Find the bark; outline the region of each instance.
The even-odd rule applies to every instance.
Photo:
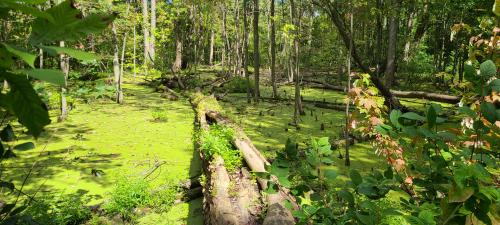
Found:
[[[351,42],[349,44],[347,59],[347,86],[346,90],[350,90],[351,88],[351,53],[353,45],[353,41],[351,38]],[[349,116],[350,110],[350,99],[348,99],[345,109],[345,131],[344,129],[346,144],[349,140],[349,134],[350,118],[349,120],[350,114]],[[350,166],[350,158],[349,145],[347,144],[345,146],[345,164],[346,166]],[[350,33],[353,34],[353,15],[351,11],[350,18]]]
[[[212,28],[210,36],[209,58],[209,65],[212,66],[213,66],[214,51],[215,37],[215,32]]]
[[[249,173],[246,169],[242,168],[237,172],[231,174],[225,169],[223,160],[219,155],[209,162],[205,155],[201,151],[201,157],[204,165],[204,170],[206,177],[205,187],[203,191],[204,199],[204,208],[205,224],[214,225],[236,225],[243,224],[254,225],[258,224],[259,216],[261,208],[259,200],[261,196],[259,195],[257,184],[253,182]],[[193,103],[197,112],[197,121],[200,128],[205,130],[209,129],[204,108],[199,105],[208,97],[204,97],[199,103]],[[201,146],[203,139],[195,144]]]
[[[406,36],[408,37],[405,43],[403,57],[403,61],[408,62],[410,59],[410,54],[412,39],[411,41],[410,35],[412,32],[414,24],[415,17],[417,17],[417,13],[416,11],[413,11],[409,12],[409,17],[407,23],[407,32]]]
[[[148,1],[146,0],[142,0],[142,6],[143,22],[142,27],[143,25],[143,35],[144,41],[143,39],[144,47],[144,64],[146,64],[146,66],[149,62],[149,46],[150,48],[149,39],[149,35],[148,16]]]
[[[136,28],[136,27],[134,23],[133,32],[133,43],[134,41],[133,48],[133,79],[135,80],[137,74],[136,65],[136,55],[137,45]]]
[[[265,167],[270,164],[261,153],[257,149],[250,140],[239,127],[235,126],[228,118],[224,117],[217,112],[213,111],[209,111],[206,115],[209,118],[215,121],[219,124],[223,124],[234,128],[236,133],[233,142],[236,147],[240,150],[249,168],[254,172],[266,172]],[[289,224],[296,224],[290,210],[284,207],[284,201],[289,200],[297,210],[298,206],[294,197],[290,194],[288,190],[280,186],[277,194],[269,194],[267,200],[268,206],[268,214],[267,214],[263,224],[267,225],[282,224],[288,225]],[[267,187],[267,181],[259,178],[256,180],[259,182],[261,189],[265,190]],[[273,181],[277,181],[277,177],[272,177]]]
[[[293,41],[294,51],[294,70],[295,95],[294,120],[294,124],[298,126],[298,117],[303,114],[302,104],[301,101],[300,86],[299,63],[299,44],[298,40],[299,30],[300,25],[299,24],[299,19],[296,14],[297,13],[297,9],[294,0],[290,0],[290,6],[292,23],[293,23],[295,28]]]
[[[271,50],[271,78],[273,93],[272,97],[274,98],[278,98],[277,86],[276,81],[276,37],[275,16],[275,0],[270,0],[270,20],[271,28],[270,32]]]
[[[225,3],[220,3],[220,10],[222,14],[222,39],[224,43],[223,61],[223,65],[222,66],[224,71],[227,65],[229,67],[231,64],[230,47],[229,38],[227,32],[227,19],[226,8]]]
[[[254,5],[253,12],[253,26],[254,48],[254,80],[255,84],[254,91],[254,101],[258,103],[260,96],[260,61],[259,40],[259,0],[253,0]]]
[[[243,47],[244,51],[243,55],[243,69],[247,83],[246,87],[247,91],[247,103],[251,103],[251,94],[250,85],[251,85],[249,72],[248,68],[249,48],[248,47],[249,38],[248,25],[248,17],[247,19],[248,13],[248,0],[243,0],[243,23],[244,21],[243,28],[244,38],[243,43]]]
[[[58,122],[62,122],[63,121],[67,118],[68,114],[68,110],[66,97],[67,89],[67,82],[69,71],[69,59],[67,55],[61,53],[60,58],[60,67],[64,75],[64,83],[61,88],[60,93],[60,115],[58,118]],[[60,47],[65,47],[65,43],[64,41],[60,41]]]
[[[395,11],[393,15],[391,15],[389,23],[389,35],[387,56],[386,67],[386,74],[385,72],[386,79],[385,81],[386,87],[390,89],[393,86],[395,78],[396,66],[396,53],[397,43],[398,21],[398,14],[397,10]],[[395,3],[396,7],[398,6],[397,0],[394,0],[393,3]]]
[[[122,83],[119,56],[118,38],[115,24],[113,23],[112,22],[113,43],[113,69],[114,79],[116,91],[116,102],[120,104],[123,103],[123,96],[121,84]]]
[[[181,69],[182,68],[182,64],[183,48],[182,35],[179,30],[180,29],[176,29],[175,37],[176,45],[175,60],[173,64],[172,69],[174,73],[178,73]],[[180,25],[175,25],[178,26]]]
[[[383,0],[377,0],[377,8],[379,11],[377,16],[377,20],[376,24],[377,28],[376,33],[377,31],[376,40],[376,55],[375,53],[376,69],[375,74],[378,78],[379,77],[382,71],[381,72],[382,54],[383,49],[382,42],[382,34],[383,30],[382,25],[382,11],[381,13],[382,8]]]
[[[154,63],[155,57],[155,47],[156,39],[155,35],[156,31],[156,19],[157,21],[156,14],[156,0],[151,0],[151,26],[150,24],[151,32],[149,51],[149,56],[152,62]]]
[[[44,56],[43,49],[40,48],[39,51],[39,68],[42,69],[43,69],[44,63]]]

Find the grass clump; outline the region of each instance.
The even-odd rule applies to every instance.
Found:
[[[155,108],[157,109],[152,110],[151,114],[153,118],[153,121],[160,122],[167,122],[168,120],[168,111],[160,108]]]
[[[225,167],[230,171],[233,171],[238,168],[242,166],[242,157],[239,151],[235,149],[231,142],[234,134],[234,132],[231,128],[223,126],[217,125],[212,125],[208,131],[204,131],[201,136],[202,140],[201,150],[210,158],[212,158],[217,155],[223,157]]]
[[[149,189],[149,183],[143,179],[137,178],[130,178],[122,177],[117,181],[116,185],[110,195],[109,203],[108,201],[104,206],[106,213],[114,215],[119,214],[124,220],[128,220],[132,219],[133,215],[133,210],[137,207],[142,206],[146,206],[151,199],[151,195]]]
[[[254,87],[254,83],[252,79],[250,79],[250,83],[247,82],[246,78],[242,77],[236,77],[234,78],[223,86],[223,89],[231,93],[247,93],[247,88],[248,86],[253,93]]]
[[[23,213],[23,219],[17,223],[21,224],[43,224],[66,225],[80,224],[88,220],[91,216],[91,211],[89,207],[85,205],[91,199],[86,195],[79,192],[71,194],[65,194],[53,195],[49,194],[37,199],[30,204]]]

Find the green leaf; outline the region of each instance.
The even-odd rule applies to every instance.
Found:
[[[6,97],[10,99],[9,108],[17,117],[22,125],[28,128],[32,135],[38,138],[44,127],[50,123],[48,112],[45,108],[43,102],[35,91],[26,77],[6,72],[0,75],[0,76],[6,79],[11,87],[11,91],[7,93]]]
[[[496,109],[495,105],[489,102],[482,102],[480,108],[481,112],[486,119],[491,123],[494,124],[496,121],[497,120],[496,115]]]
[[[42,18],[37,18],[32,25],[32,32],[29,39],[30,43],[37,45],[43,43],[51,43],[55,41],[72,41],[79,40],[86,37],[90,34],[97,33],[107,28],[110,23],[115,19],[116,15],[98,14],[92,14],[82,19],[82,15],[75,5],[73,0],[67,0],[47,10],[46,13],[50,14],[54,19],[53,23],[46,19]]]
[[[14,63],[14,58],[10,52],[6,49],[4,45],[0,45],[0,68],[11,69],[11,68]]]
[[[15,141],[15,137],[16,138],[13,130],[10,124],[9,123],[0,133],[0,139],[5,142],[10,142]]]
[[[33,142],[25,142],[27,143],[20,144],[15,146],[14,149],[17,150],[23,151],[30,150],[35,148],[35,146]]]
[[[487,80],[492,77],[496,75],[497,71],[496,67],[493,61],[489,60],[488,60],[484,62],[480,65],[480,72],[482,77],[486,80]]]
[[[34,69],[32,70],[25,70],[21,71],[21,72],[26,74],[31,77],[48,82],[54,84],[58,85],[63,86],[65,82],[64,74],[60,71],[59,70],[45,69]]]
[[[398,120],[399,120],[399,118],[402,114],[403,113],[399,110],[392,110],[390,114],[390,120],[393,125],[397,128],[401,128],[402,127]]]
[[[3,145],[0,139],[0,159],[2,159],[5,152],[4,146]]]
[[[460,188],[456,185],[452,185],[449,191],[448,197],[449,202],[454,203],[459,203],[464,202],[471,197],[474,193],[474,189],[470,187]]]
[[[41,46],[42,50],[43,49],[49,54],[53,56],[62,54],[66,54],[71,57],[81,61],[86,61],[97,60],[98,58],[94,54],[83,51],[73,49],[69,48],[50,46]]]
[[[332,180],[336,179],[338,175],[337,171],[333,169],[328,169],[324,171],[324,175],[327,179]]]
[[[473,110],[466,106],[462,106],[464,107],[461,107],[458,109],[459,113],[464,114],[465,114],[470,117],[473,118],[475,118],[476,114]]]
[[[360,174],[357,170],[351,170],[350,173],[350,177],[352,181],[352,183],[356,186],[360,185],[363,181],[363,180]]]
[[[492,81],[489,84],[490,89],[496,92],[500,92],[500,79],[496,79]]]
[[[409,113],[403,113],[405,114],[401,115],[402,118],[411,119],[409,120],[425,121],[426,119],[426,118],[416,113],[412,112],[407,112]]]
[[[354,197],[352,193],[346,190],[342,190],[338,192],[337,191],[337,195],[341,198],[347,202],[351,205],[354,205]]]
[[[36,56],[27,52],[26,50],[21,49],[17,47],[12,46],[5,43],[2,43],[2,44],[5,48],[7,51],[21,59],[27,63],[30,67],[34,68],[34,63],[36,59]]]
[[[433,105],[430,105],[426,115],[427,117],[427,122],[428,126],[430,129],[434,127],[436,123],[437,114],[436,110]]]
[[[476,85],[478,84],[477,73],[476,69],[471,65],[467,64],[464,67],[464,76],[466,80]]]
[[[393,179],[393,171],[391,166],[389,166],[384,172],[384,177],[387,179]]]
[[[38,18],[42,18],[47,20],[52,23],[54,23],[54,19],[51,15],[36,8],[25,4],[20,4],[19,1],[6,0],[2,0],[1,2],[0,0],[0,8],[7,8],[20,12],[24,14],[33,16]],[[25,0],[27,1],[22,1],[20,2],[31,4],[39,4],[40,0],[36,2],[32,0]]]

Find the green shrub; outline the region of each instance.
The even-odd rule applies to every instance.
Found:
[[[170,210],[174,203],[176,199],[178,191],[178,187],[175,185],[173,185],[173,182],[169,182],[156,190],[152,191],[150,201],[148,202],[148,206],[150,206],[155,211],[159,213],[163,212],[167,212]]]
[[[211,125],[209,132],[203,132],[201,136],[202,140],[201,150],[209,157],[211,158],[216,155],[222,156],[225,166],[229,171],[233,171],[242,165],[242,158],[239,151],[235,149],[231,142],[234,134],[234,131],[230,128],[217,125]]]
[[[168,111],[160,108],[156,108],[158,109],[154,109],[151,113],[154,121],[159,122],[167,122],[168,120]]]
[[[121,215],[123,219],[128,220],[132,219],[133,213],[133,209],[139,206],[143,206],[147,205],[151,198],[151,195],[149,191],[149,186],[148,182],[143,179],[139,178],[121,177],[117,182],[113,190],[110,194],[110,198],[108,202],[104,205],[104,210],[109,214],[113,215],[117,214]]]
[[[228,91],[231,93],[246,93],[247,91],[247,86],[248,86],[246,78],[242,77],[236,77],[234,78],[223,86],[224,90]],[[254,88],[254,82],[251,78],[250,80],[250,90],[253,90]]]
[[[90,208],[84,205],[90,200],[90,198],[78,192],[73,194],[47,195],[32,202],[32,203],[23,213],[26,217],[32,219],[26,219],[20,224],[32,224],[32,221],[36,221],[37,224],[73,225],[80,224],[91,217],[91,213]]]

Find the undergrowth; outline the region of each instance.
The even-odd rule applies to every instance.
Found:
[[[231,142],[234,132],[231,128],[218,125],[211,125],[209,131],[203,131],[201,135],[202,141],[201,149],[209,158],[213,158],[215,156],[221,156],[224,161],[224,164],[228,171],[233,171],[238,168],[242,166],[242,157],[239,151],[235,149]]]

